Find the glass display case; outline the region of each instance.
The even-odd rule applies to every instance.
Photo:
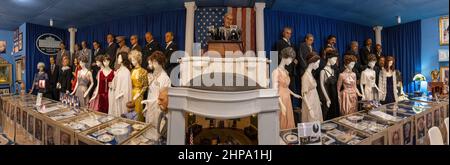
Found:
[[[84,113],[77,116],[59,121],[59,123],[65,127],[66,128],[68,128],[77,133],[82,132],[90,128],[97,126],[115,119],[113,116],[109,116],[106,114],[101,113],[97,112],[87,112],[89,113]]]

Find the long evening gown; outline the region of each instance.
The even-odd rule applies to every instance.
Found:
[[[333,72],[335,73],[332,73],[326,69],[321,70],[325,73],[325,89],[329,98],[331,102],[330,106],[328,108],[326,104],[326,99],[323,93],[322,94],[322,111],[327,113],[323,114],[325,119],[326,120],[332,119],[338,117],[339,117],[339,112],[340,114],[339,107],[338,97],[337,88],[337,80],[336,71]]]
[[[302,88],[301,90],[303,99],[302,104],[302,122],[314,122],[318,121],[322,123],[323,119],[320,100],[317,90],[317,84],[315,79],[311,72],[305,72],[303,75],[301,80],[302,84]],[[305,105],[308,104],[308,106]]]
[[[289,74],[281,69],[277,68],[274,72],[277,72],[278,76],[278,91],[281,102],[280,104],[283,104],[285,108],[285,114],[283,114],[280,110],[280,116],[279,118],[280,122],[280,129],[287,129],[296,128],[295,123],[292,105],[291,96],[289,89],[290,79]]]
[[[170,87],[171,83],[170,79],[165,71],[162,71],[160,75],[154,80],[150,82],[147,100],[151,102],[151,103],[146,106],[146,107],[145,117],[146,123],[150,123],[152,126],[157,127],[158,125],[158,121],[159,117],[162,112],[158,104],[158,100],[161,90],[161,89]],[[154,140],[157,140],[160,135],[156,129],[152,129],[150,134],[152,136],[148,137]]]
[[[337,85],[337,89],[341,89],[342,85],[344,88],[340,93],[340,99],[341,97],[340,104],[340,108],[341,116],[344,116],[353,113],[357,112],[358,104],[358,99],[356,83],[356,74],[353,72],[348,72],[344,71],[344,72],[340,74]]]
[[[78,86],[75,92],[75,96],[76,96],[79,98],[80,102],[80,106],[85,107],[83,106],[87,106],[87,104],[89,101],[89,96],[85,97],[84,96],[85,93],[89,87],[89,86],[92,82],[90,80],[91,73],[90,72],[86,72],[84,75],[80,74],[81,70],[77,73],[78,77],[77,79]]]
[[[114,71],[111,70],[109,74],[107,75],[104,74],[103,70],[99,72],[98,77],[99,75],[98,90],[98,94],[97,94],[99,98],[98,107],[98,111],[105,113],[108,113],[109,102],[108,97],[109,86],[109,82],[113,82],[112,81],[114,77]]]
[[[108,113],[113,116],[119,117],[123,114],[127,112],[127,110],[126,103],[132,99],[131,96],[132,85],[131,84],[131,74],[129,70],[125,67],[124,66],[120,66],[118,70],[116,72],[113,81],[113,87],[110,91],[109,96],[110,104],[109,108]],[[123,96],[117,99],[115,98],[121,94],[123,94]]]
[[[378,97],[378,91],[375,86],[376,82],[376,74],[375,70],[371,69],[365,69],[361,74],[361,78],[360,82],[363,86],[365,100],[379,100]]]
[[[144,93],[147,89],[148,85],[148,81],[147,72],[144,68],[140,67],[136,68],[135,68],[131,71],[132,91],[132,100],[137,94],[141,95],[135,100],[134,99],[135,106],[135,110],[138,116],[138,121],[144,122],[144,116],[142,112],[143,108],[142,102]]]

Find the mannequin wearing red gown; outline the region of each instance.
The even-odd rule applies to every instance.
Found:
[[[99,96],[98,109],[99,111],[104,113],[108,113],[108,97],[109,83],[112,82],[112,81],[114,77],[114,71],[111,71],[108,75],[104,75],[103,70],[99,72],[98,77],[99,75],[98,88],[98,98]]]

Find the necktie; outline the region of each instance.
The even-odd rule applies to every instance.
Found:
[[[54,64],[52,64],[52,68],[51,71],[53,75],[54,72]]]

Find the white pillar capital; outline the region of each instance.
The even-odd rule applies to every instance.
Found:
[[[70,41],[69,45],[70,49],[70,57],[73,53],[74,51],[75,39],[77,30],[78,29],[74,27],[70,27],[69,29],[68,27],[68,30],[70,34]]]
[[[256,20],[256,51],[265,51],[264,44],[265,39],[264,38],[264,9],[266,4],[262,2],[256,2],[254,8],[255,8]]]
[[[193,45],[194,39],[194,26],[195,12],[196,8],[195,1],[190,1],[192,2],[185,2],[186,14],[186,22],[185,41],[185,52],[190,56],[192,56]]]
[[[381,37],[382,38],[381,32],[383,28],[383,26],[374,26],[373,29],[375,33],[375,36],[376,44],[380,44],[381,46],[382,41]]]
[[[71,28],[68,28],[68,31],[71,33],[76,33],[77,32],[77,28],[73,27],[69,27]]]

